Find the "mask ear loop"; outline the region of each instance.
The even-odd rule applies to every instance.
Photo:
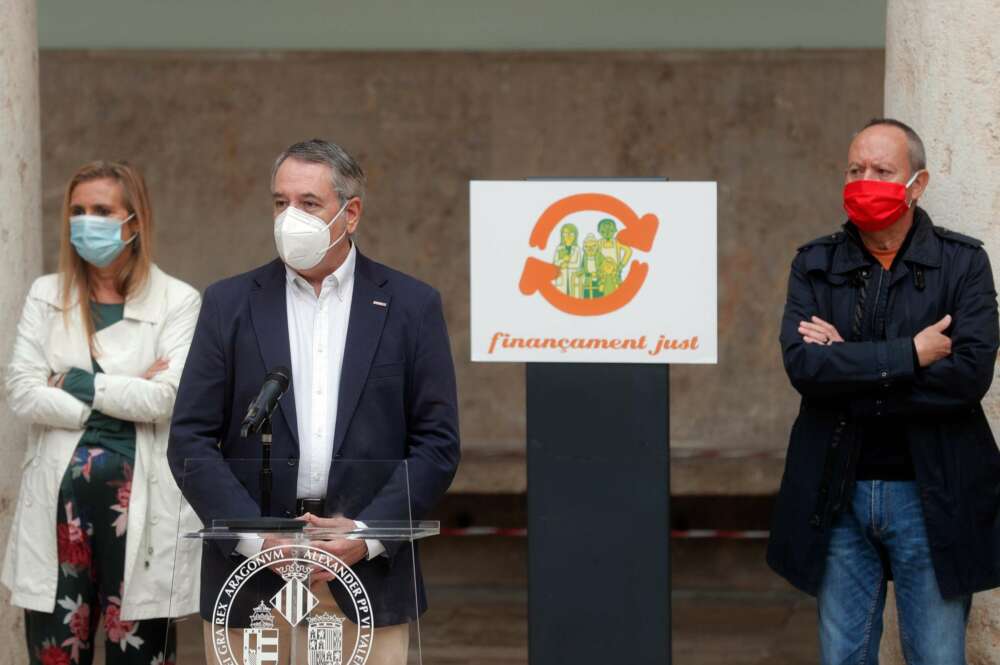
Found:
[[[343,205],[331,221],[324,228],[329,229],[344,211],[349,203],[351,199],[348,199]],[[323,250],[324,253],[341,242],[347,234],[347,230],[346,227],[341,236]]]
[[[124,244],[128,244],[132,242],[138,238],[139,234],[137,230],[128,240],[124,241]],[[123,225],[130,221],[134,216],[135,218],[135,213],[131,213],[125,220],[122,220],[121,225]],[[138,246],[138,243],[135,244]]]
[[[908,193],[909,187],[913,184],[920,173],[927,169],[918,169],[911,177],[904,186],[905,191]],[[914,202],[913,196],[909,198],[911,199],[907,203],[907,208],[911,208]]]

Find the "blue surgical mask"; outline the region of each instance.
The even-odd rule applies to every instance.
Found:
[[[127,244],[133,241],[137,234],[126,241],[121,240],[121,226],[130,220],[134,215],[130,215],[124,220],[94,215],[77,215],[70,218],[70,239],[79,256],[89,263],[97,267],[105,267],[115,260]]]

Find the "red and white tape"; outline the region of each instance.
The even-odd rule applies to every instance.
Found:
[[[709,449],[687,448],[672,448],[670,452],[671,460],[699,460],[722,459],[730,460],[743,459],[770,459],[783,460],[786,455],[784,450],[767,449],[769,450],[753,449]]]
[[[679,539],[716,539],[739,540],[760,540],[769,538],[769,531],[765,530],[725,530],[703,529],[697,529],[695,530],[673,530],[671,533],[672,538]]]
[[[769,532],[765,530],[732,530],[694,529],[692,530],[671,530],[671,536],[675,539],[718,539],[741,540],[759,540],[768,538]],[[442,528],[440,534],[446,536],[460,537],[481,536],[526,537],[528,533],[526,528],[472,527],[467,528]]]

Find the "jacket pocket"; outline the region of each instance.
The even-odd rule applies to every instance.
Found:
[[[405,370],[405,362],[396,362],[373,366],[369,374],[369,379],[373,380],[394,377],[403,375]]]

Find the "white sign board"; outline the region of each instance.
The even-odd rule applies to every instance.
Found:
[[[717,363],[716,183],[710,182],[562,181],[472,181],[471,188],[471,348],[473,361],[503,362],[704,363]]]

